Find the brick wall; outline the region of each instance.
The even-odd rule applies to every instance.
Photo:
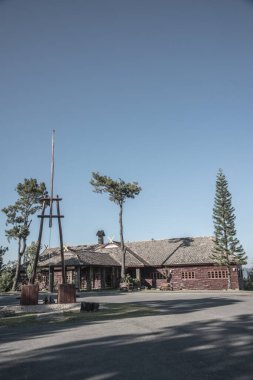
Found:
[[[190,289],[195,290],[220,290],[227,289],[227,278],[209,278],[208,272],[218,273],[222,272],[226,272],[226,268],[219,266],[193,266],[191,267],[170,268],[172,269],[171,283],[173,283],[173,289],[176,290]],[[238,276],[238,272],[232,269],[231,274],[231,289],[239,289]],[[193,272],[194,274],[194,278],[182,278],[182,272],[186,273]],[[187,277],[187,274],[184,276]]]
[[[169,277],[169,281],[173,286],[173,290],[181,290],[185,289],[194,290],[220,290],[227,289],[227,278],[215,278],[224,275],[227,271],[225,267],[217,266],[188,266],[182,267],[167,268]],[[167,281],[166,279],[153,279],[155,272],[159,273],[164,274],[165,268],[142,268],[141,271],[142,284],[149,287],[158,288],[163,283]],[[231,274],[231,285],[232,289],[239,289],[238,272],[232,269]],[[208,278],[209,276],[214,276],[214,278]],[[208,272],[212,272],[208,275]]]

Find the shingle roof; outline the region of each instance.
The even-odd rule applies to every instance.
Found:
[[[106,253],[98,252],[82,252],[78,254],[79,259],[82,265],[90,265],[109,266],[120,266],[120,265],[117,260],[116,260],[112,257]]]
[[[138,254],[138,255],[152,266],[162,265],[168,258],[182,243],[181,239],[166,239],[164,240],[155,240],[147,241],[133,242],[126,244],[130,249]]]
[[[168,239],[132,242],[126,244],[126,267],[161,266],[185,265],[210,264],[215,263],[212,257],[213,241],[213,237],[199,237],[193,238],[187,237],[185,238]],[[116,242],[113,244],[108,244],[103,246],[99,245],[82,245],[74,247],[65,247],[64,257],[65,261],[65,265],[88,265],[111,266],[120,266],[122,256],[120,244]],[[52,265],[60,265],[61,261],[60,252],[60,248],[52,248],[44,251],[40,257],[39,266],[49,266],[49,260]]]
[[[99,246],[95,245],[82,245],[84,246],[68,247],[64,247],[64,259],[65,265],[71,266],[88,265],[111,266],[119,266],[119,263],[107,254],[94,251]],[[41,253],[38,266],[41,267],[50,265],[49,264],[57,266],[61,266],[61,261],[60,248],[60,247],[47,249]]]
[[[47,250],[43,251],[39,258],[38,267],[42,267],[50,265],[59,266],[61,265],[61,260],[60,249],[49,249],[51,250]],[[64,259],[65,265],[71,266],[80,265],[80,262],[76,254],[71,252],[64,252]]]
[[[200,237],[194,238],[186,237],[184,238],[180,238],[132,242],[127,243],[126,247],[127,251],[126,256],[126,267],[148,266],[175,265],[200,264],[210,264],[215,262],[212,257],[213,237]],[[121,251],[116,242],[116,246],[109,244],[103,249],[103,253],[107,251],[109,255],[115,258],[120,264]]]
[[[169,266],[170,265],[176,265],[205,264],[211,264],[215,262],[212,256],[213,254],[212,250],[213,248],[213,237],[198,237],[196,238],[187,238],[183,239],[182,243],[176,251],[168,258],[164,264]]]
[[[122,252],[120,247],[118,246],[116,246],[114,247],[103,248],[99,251],[107,255],[117,262],[120,266],[121,265],[122,259]],[[143,262],[134,255],[132,254],[127,250],[126,249],[125,262],[126,267],[142,267],[144,266]]]

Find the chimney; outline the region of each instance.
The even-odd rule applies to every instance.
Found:
[[[99,230],[96,235],[97,237],[98,235],[98,244],[103,245],[104,243],[104,238],[105,234],[103,230]]]

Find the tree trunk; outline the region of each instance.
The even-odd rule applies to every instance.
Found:
[[[227,268],[228,272],[228,289],[231,289],[231,267],[230,266]]]
[[[21,257],[23,257],[26,250],[27,244],[26,238],[22,238],[22,242],[23,242],[22,248],[19,253]]]
[[[21,261],[22,255],[20,254],[21,244],[21,238],[19,238],[18,245],[18,258],[16,266],[16,270],[14,278],[12,287],[12,291],[18,290],[17,289],[17,287],[19,279],[20,273]]]
[[[228,252],[228,247],[227,238],[226,241],[226,258],[227,264],[228,280],[228,290],[231,289],[231,274],[230,259]],[[226,233],[225,236],[226,238]]]
[[[119,219],[120,231],[120,237],[121,247],[122,255],[121,272],[121,278],[124,278],[125,276],[125,249],[124,245],[123,230],[123,205],[124,204],[120,203]]]

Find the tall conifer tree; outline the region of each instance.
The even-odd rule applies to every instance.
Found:
[[[232,265],[241,265],[246,264],[247,257],[243,248],[236,236],[234,208],[232,206],[232,196],[228,189],[228,184],[226,178],[221,169],[220,169],[217,175],[216,182],[216,191],[213,211],[214,233],[215,237],[214,242],[213,257],[217,264],[227,267],[228,277],[228,289],[231,289],[231,269]]]

